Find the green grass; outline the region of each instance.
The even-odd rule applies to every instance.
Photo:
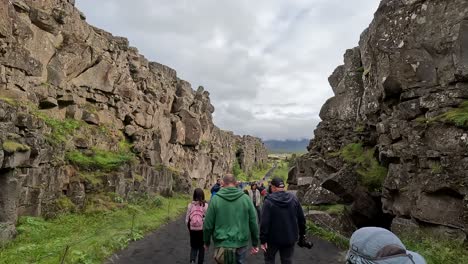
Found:
[[[417,252],[423,256],[426,260],[428,264],[468,264],[468,247],[464,246],[451,241],[429,238],[417,239],[413,238],[416,236],[405,235],[401,237],[404,243],[408,249]]]
[[[468,101],[462,103],[459,107],[442,114],[436,117],[435,116],[435,120],[439,120],[444,122],[453,124],[456,126],[464,128],[468,128]]]
[[[72,119],[61,120],[50,117],[43,113],[38,111],[34,111],[34,115],[45,122],[46,125],[51,129],[51,133],[48,136],[49,142],[55,145],[59,145],[67,141],[73,137],[75,133],[79,128],[87,125],[85,122]]]
[[[18,143],[18,142],[7,140],[9,141],[4,141],[2,145],[3,150],[9,153],[22,152],[26,152],[30,150],[30,147],[26,145]]]
[[[330,231],[319,226],[311,222],[307,222],[307,229],[308,233],[315,236],[330,242],[334,244],[341,249],[347,249],[349,246],[349,239],[335,232]]]
[[[106,150],[97,149],[93,149],[90,153],[86,153],[78,150],[73,150],[66,153],[66,159],[72,164],[83,170],[88,171],[96,170],[107,171],[113,171],[118,169],[122,166],[130,163],[134,161],[135,157],[133,153],[125,151],[119,151],[115,152]]]
[[[262,164],[254,168],[254,169],[252,172],[252,176],[251,180],[253,181],[257,181],[263,179],[263,178],[271,168],[273,164],[269,163],[264,163],[266,164]]]
[[[130,241],[141,239],[144,234],[159,227],[170,219],[174,219],[186,210],[188,200],[187,196],[176,196],[170,199],[159,197],[150,200],[152,202],[126,206],[120,209],[103,213],[85,214],[70,214],[62,215],[53,220],[47,221],[41,218],[31,217],[20,217],[18,228],[19,234],[15,240],[5,246],[0,252],[0,264],[24,263],[55,264],[60,262],[60,258],[66,246],[70,246],[69,252],[64,263],[102,263],[115,251],[126,247]],[[133,232],[131,232],[132,220],[135,214],[135,218]]]
[[[443,168],[441,164],[438,162],[431,165],[431,173],[434,174],[439,174],[443,172]]]
[[[371,190],[380,190],[388,172],[387,168],[383,167],[374,156],[374,149],[365,149],[361,143],[351,143],[346,146],[342,149],[337,154],[343,158],[346,162],[357,165],[356,171],[360,176],[360,182],[365,186]]]
[[[313,210],[322,211],[326,212],[330,214],[342,214],[345,210],[345,205],[341,204],[336,204],[332,205],[317,205],[309,206],[308,208]]]
[[[242,170],[239,163],[236,158],[232,170],[233,174],[239,182],[240,181],[247,181],[248,177],[246,173]]]
[[[288,173],[290,168],[288,162],[283,160],[278,162],[277,167],[274,171],[272,177],[278,177],[286,181],[288,177]]]
[[[8,104],[12,106],[19,106],[19,102],[16,100],[15,99],[3,96],[0,95],[0,100],[3,101]]]

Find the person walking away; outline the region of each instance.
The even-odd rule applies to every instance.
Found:
[[[251,188],[252,189],[248,190],[248,194],[256,210],[259,223],[260,223],[261,219],[261,211],[262,199],[260,191],[257,188],[257,183],[253,183],[251,184]]]
[[[219,178],[218,177],[216,184],[212,187],[210,193],[211,191],[211,198],[215,196],[217,192],[221,189],[221,183]]]
[[[252,244],[251,253],[254,254],[258,253],[259,237],[259,232],[255,208],[247,195],[236,187],[236,179],[232,174],[228,174],[223,179],[223,187],[211,201],[210,205],[207,212],[204,224],[203,232],[205,247],[206,251],[213,240],[215,251],[215,259],[217,263],[232,264],[242,264],[246,263],[246,257],[248,249],[249,239]]]
[[[392,232],[382,228],[374,227],[364,227],[354,232],[350,240],[350,247],[346,257],[346,263],[351,264],[376,263],[397,264],[426,264],[426,262],[422,256],[414,252],[406,250],[406,248],[399,238],[394,234]]]
[[[264,256],[265,264],[274,264],[277,252],[279,251],[281,262],[283,264],[291,264],[294,252],[295,243],[299,240],[298,245],[302,247],[308,244],[305,239],[306,223],[303,211],[300,203],[296,196],[290,193],[285,192],[285,186],[284,181],[280,178],[274,178],[271,182],[271,193],[266,197],[262,211],[262,218],[260,232],[261,247],[264,252]]]
[[[191,251],[190,256],[190,263],[196,263],[197,256],[198,254],[198,264],[202,264],[204,261],[204,257],[205,253],[203,239],[203,229],[204,219],[207,211],[208,205],[205,200],[204,190],[198,188],[194,190],[193,196],[193,200],[188,206],[185,222],[189,230]]]

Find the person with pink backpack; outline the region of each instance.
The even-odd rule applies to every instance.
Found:
[[[206,203],[205,198],[204,191],[199,188],[194,190],[193,196],[193,200],[188,206],[185,222],[189,230],[190,238],[191,251],[190,256],[190,263],[195,263],[198,255],[198,264],[202,264],[204,262],[205,248],[204,250],[203,231],[204,218],[208,207],[208,203]]]

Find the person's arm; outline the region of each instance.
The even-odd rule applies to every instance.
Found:
[[[271,220],[271,215],[270,217],[271,211],[270,202],[267,200],[265,200],[262,210],[261,224],[260,227],[260,241],[262,245],[266,244],[268,239],[269,231]]]
[[[250,199],[247,199],[248,208],[249,220],[249,224],[251,235],[252,246],[254,247],[258,247],[259,243],[259,229],[257,221],[257,217],[256,210],[253,204]]]
[[[185,220],[185,224],[188,225],[190,213],[191,205],[193,204],[189,204],[188,207]]]
[[[209,246],[211,241],[211,237],[214,229],[215,216],[216,218],[215,209],[216,199],[213,199],[208,207],[208,209],[205,216],[203,228],[203,234],[204,242],[205,246]]]
[[[306,221],[302,207],[299,201],[297,199],[297,222],[298,220],[299,233],[300,237],[301,237],[305,236],[306,230]]]

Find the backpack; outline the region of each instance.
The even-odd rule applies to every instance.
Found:
[[[194,231],[198,231],[203,230],[204,215],[205,213],[204,206],[202,206],[198,204],[191,206],[189,216],[189,224],[190,230]]]

